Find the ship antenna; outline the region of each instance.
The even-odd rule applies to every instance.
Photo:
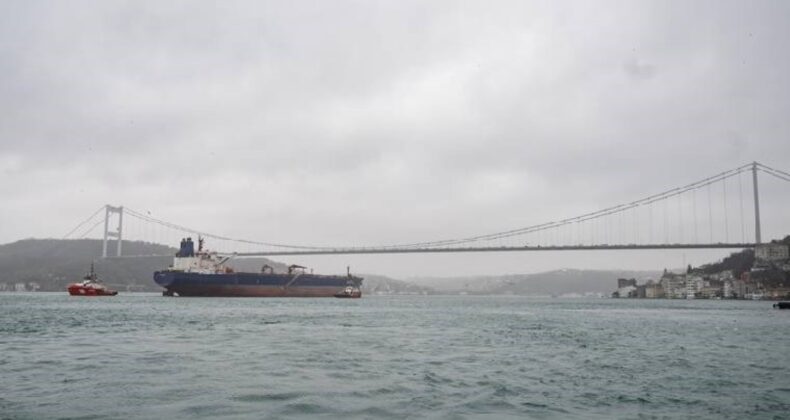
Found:
[[[91,264],[90,268],[90,272],[85,276],[85,280],[89,280],[94,281],[97,279],[94,268],[94,262],[96,261],[92,261]]]

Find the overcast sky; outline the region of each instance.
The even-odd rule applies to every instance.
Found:
[[[363,245],[451,238],[527,226],[636,199],[756,160],[789,171],[790,165],[790,1],[533,2],[317,1],[272,2],[116,1],[62,2],[2,1],[0,11],[0,244],[30,237],[60,237],[104,203],[124,205],[170,221],[224,235],[274,242],[322,245]],[[702,263],[723,253],[679,252],[411,256],[342,256],[286,260],[306,262],[326,271],[343,271],[347,263],[362,271],[396,275],[525,272],[564,267],[657,268],[686,261]],[[787,212],[790,184],[765,178],[766,236],[790,233]]]

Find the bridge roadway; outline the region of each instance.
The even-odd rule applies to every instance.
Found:
[[[636,244],[622,245],[575,245],[553,246],[531,246],[513,247],[509,246],[495,247],[457,247],[435,248],[341,248],[335,249],[301,250],[258,252],[227,254],[237,257],[280,256],[309,255],[361,254],[401,254],[424,253],[451,253],[474,252],[502,252],[525,251],[576,251],[599,250],[642,250],[665,249],[721,249],[754,248],[755,243],[715,243],[713,244],[658,244],[640,245]]]
[[[236,258],[281,256],[362,254],[401,254],[487,252],[542,251],[579,251],[602,250],[647,250],[670,249],[731,249],[754,248],[755,243],[714,243],[712,244],[667,244],[587,245],[541,246],[530,246],[514,247],[510,246],[494,247],[461,247],[429,248],[344,248],[330,249],[274,251],[252,252],[238,252],[234,253],[222,252],[217,252],[218,255],[231,256]],[[133,255],[111,256],[103,257],[108,259],[123,258],[151,258],[172,257],[173,255],[162,255],[151,254],[147,255]]]

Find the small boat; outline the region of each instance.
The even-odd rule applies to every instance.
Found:
[[[790,301],[781,301],[774,304],[773,307],[779,309],[790,309]]]
[[[90,272],[84,277],[84,281],[77,283],[73,283],[68,285],[67,289],[70,295],[75,296],[114,296],[118,294],[117,291],[109,289],[104,285],[100,281],[94,270],[94,265],[92,262]]]
[[[335,294],[334,293],[334,297],[339,298],[361,298],[361,291],[359,288],[351,286],[347,286],[345,289]]]

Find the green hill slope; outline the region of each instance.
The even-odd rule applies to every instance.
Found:
[[[40,239],[27,239],[0,246],[0,287],[4,282],[7,290],[17,283],[36,283],[41,291],[63,291],[69,283],[80,280],[89,269],[91,262],[95,262],[95,268],[100,278],[107,284],[120,290],[151,291],[160,290],[152,281],[152,272],[166,267],[172,262],[172,257],[117,258],[101,259],[102,241],[92,239],[70,240]],[[123,241],[124,255],[173,255],[176,250],[163,245],[140,242]]]

